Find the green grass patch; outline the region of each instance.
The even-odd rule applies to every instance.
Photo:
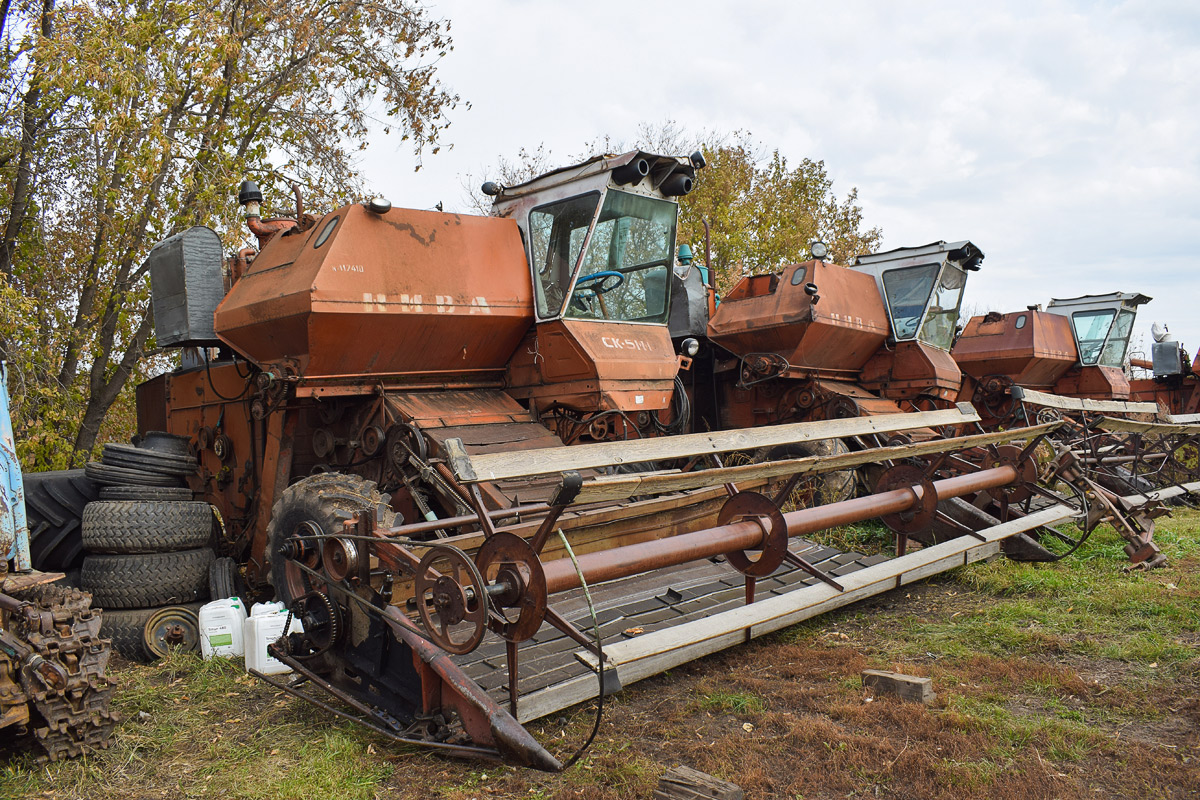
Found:
[[[222,659],[205,662],[196,655],[174,655],[162,663],[122,670],[113,706],[125,717],[109,750],[84,758],[38,767],[30,757],[10,762],[0,774],[0,797],[35,796],[49,791],[64,797],[129,797],[113,787],[120,784],[145,787],[147,796],[235,798],[239,800],[274,800],[278,798],[343,798],[371,800],[393,771],[390,763],[373,756],[374,737],[359,727],[332,719],[301,702],[283,696],[243,671],[240,664]]]
[[[740,714],[759,713],[763,712],[766,707],[764,700],[758,696],[747,692],[714,691],[703,696],[700,703],[701,707],[707,710],[729,712]]]
[[[1105,741],[1105,736],[1080,720],[1065,718],[1058,715],[1034,712],[1029,714],[1015,713],[1001,703],[956,694],[950,701],[949,706],[952,722],[966,729],[982,729],[997,739],[999,744],[1010,751],[1019,751],[1035,746],[1055,762],[1080,762]]]

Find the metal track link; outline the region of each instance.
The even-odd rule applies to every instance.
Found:
[[[110,641],[99,638],[101,611],[90,609],[90,596],[77,590],[56,586],[39,586],[13,594],[16,598],[34,604],[40,613],[36,615],[12,614],[13,632],[27,643],[37,655],[56,666],[66,678],[64,686],[52,688],[28,674],[21,677],[21,685],[32,708],[29,727],[43,752],[42,760],[55,761],[107,748],[120,715],[109,709],[114,686],[106,675],[110,654]]]

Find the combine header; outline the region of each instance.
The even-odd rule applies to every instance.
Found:
[[[907,536],[929,529],[940,501],[989,491],[1016,507],[1038,493],[1033,453],[1039,441],[1061,424],[888,447],[829,458],[804,458],[711,469],[672,469],[596,474],[653,456],[660,463],[694,464],[739,450],[781,447],[839,436],[895,433],[927,426],[958,428],[979,420],[969,406],[949,410],[775,426],[745,431],[682,435],[643,442],[602,443],[531,451],[469,455],[457,438],[446,441],[447,464],[476,509],[471,532],[425,542],[429,525],[395,525],[389,510],[378,503],[331,527],[297,519],[278,549],[304,632],[273,645],[273,652],[327,694],[323,698],[273,680],[281,688],[344,714],[398,741],[431,745],[452,754],[492,758],[545,770],[562,769],[561,761],[538,744],[520,724],[797,621],[997,552],[1002,539],[1074,518],[1077,509],[1057,502],[1033,513],[906,554]],[[797,478],[869,463],[891,463],[875,495],[786,512],[781,507]],[[897,559],[869,558],[817,546],[801,537],[835,526],[879,517],[897,534]],[[484,485],[529,477],[552,477],[556,489],[547,504],[515,510],[521,522],[503,524],[484,507]],[[674,530],[622,528],[621,523],[683,504],[714,506],[716,518]],[[305,491],[331,485],[321,476],[305,479],[287,491]],[[621,533],[596,537],[592,528],[614,527]]]
[[[1185,500],[1200,488],[1200,425],[1186,418],[1176,417],[1154,402],[1139,401],[1124,370],[1136,309],[1152,299],[1142,294],[1113,293],[1050,301],[1045,312],[1036,307],[1009,314],[994,312],[970,320],[952,351],[966,375],[963,391],[982,411],[986,428],[1060,420],[1065,423],[1054,436],[1057,450],[1056,470],[1046,475],[1048,482],[1066,473],[1088,483],[1097,504],[1086,526],[1087,530],[1105,518],[1126,538],[1129,557],[1136,566],[1153,567],[1164,561],[1152,538],[1155,518],[1167,512],[1164,502]],[[1170,393],[1167,387],[1141,387],[1141,396]],[[1175,368],[1182,360],[1178,343],[1172,343]]]

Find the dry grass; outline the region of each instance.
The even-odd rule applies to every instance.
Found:
[[[1160,522],[1172,566],[1148,575],[1122,575],[1119,540],[1100,534],[1089,545],[1086,557],[1052,565],[982,564],[841,611],[636,685],[608,702],[601,734],[586,759],[566,774],[554,776],[404,751],[249,680],[231,665],[180,658],[151,667],[122,665],[120,706],[127,718],[111,751],[89,759],[42,768],[17,755],[0,772],[0,797],[145,798],[536,798],[618,800],[649,797],[663,771],[681,763],[738,783],[751,798],[1182,798],[1200,794],[1200,513]],[[867,695],[858,675],[866,667],[887,668],[932,677],[939,698],[929,707]],[[566,757],[585,737],[594,717],[587,706],[530,726],[555,754]]]

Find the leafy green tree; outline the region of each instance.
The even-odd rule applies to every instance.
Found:
[[[362,193],[350,142],[364,141],[372,105],[382,100],[390,122],[419,154],[437,151],[448,111],[460,100],[437,81],[436,64],[451,48],[448,25],[415,1],[299,0],[56,0],[45,0],[22,16],[12,11],[0,135],[0,268],[12,290],[33,301],[38,354],[31,353],[19,324],[0,331],[0,356],[19,363],[24,382],[15,425],[28,462],[45,467],[81,462],[95,446],[109,411],[128,389],[130,378],[143,376],[154,343],[145,256],[156,241],[197,223],[213,226],[234,246],[240,239],[231,192],[246,174],[257,176],[270,196],[284,197],[283,187],[296,182],[318,203]],[[35,432],[49,419],[55,423],[43,442]]]

